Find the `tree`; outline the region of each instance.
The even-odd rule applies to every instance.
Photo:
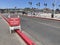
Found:
[[[58,5],[59,6],[60,8],[60,5]]]
[[[14,7],[15,11],[15,15],[17,13],[16,9],[18,8],[16,6]]]
[[[44,5],[46,9],[47,5],[46,0],[44,0]]]
[[[36,6],[40,7],[40,3],[39,1],[36,5]]]
[[[58,5],[59,7],[60,10],[60,5]]]
[[[53,8],[54,10],[55,4],[55,3],[52,3]]]
[[[56,10],[56,13],[60,13],[60,11],[58,7]]]
[[[40,2],[39,1],[36,5],[36,6],[40,6]]]
[[[60,11],[57,7],[56,11],[59,12]]]
[[[52,16],[53,19],[55,12],[54,8],[55,10],[54,6],[55,8],[55,0],[54,1],[52,4],[53,8],[52,14],[53,18]]]
[[[55,17],[54,16],[55,10],[54,12],[55,3],[53,1],[52,6],[53,6],[51,18]]]
[[[45,9],[47,7],[47,3],[44,3]]]
[[[55,3],[54,2],[52,3],[53,9],[53,13],[56,13],[54,11]]]
[[[52,2],[53,10],[56,8],[54,8],[55,6],[55,0],[54,0],[53,4]],[[55,14],[55,11],[54,12]]]
[[[32,2],[28,2],[28,3],[32,8]]]

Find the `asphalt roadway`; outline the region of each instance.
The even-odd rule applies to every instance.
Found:
[[[34,38],[33,39],[37,40],[34,42],[39,43],[38,45],[42,44],[43,45],[60,45],[60,21],[48,20],[47,19],[35,18],[24,16],[20,16],[21,20],[21,22],[22,30],[28,33],[28,35],[31,35],[29,36]]]
[[[28,35],[33,41],[36,41],[34,42],[38,44],[36,45],[60,45],[60,21],[48,20],[47,19],[35,18],[24,16],[20,16],[21,20],[22,31]]]

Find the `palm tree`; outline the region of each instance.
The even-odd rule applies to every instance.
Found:
[[[60,5],[59,6],[60,8]]]
[[[58,5],[59,7],[60,9],[60,5]]]
[[[45,8],[44,12],[46,12],[47,6],[46,0],[44,0],[44,4]]]
[[[60,11],[60,4],[58,5],[59,7],[59,13]]]
[[[28,3],[30,6],[31,8],[32,6],[32,2],[28,2]]]
[[[30,11],[32,15],[32,2],[28,2],[29,6],[30,5],[31,8]]]
[[[44,5],[46,9],[47,5],[46,0],[44,0]]]
[[[47,3],[44,3],[45,8],[44,12],[46,12],[47,8]]]
[[[16,9],[17,7],[15,5],[14,10],[15,8],[15,15],[17,13]]]
[[[45,9],[47,7],[47,3],[44,3]]]
[[[55,9],[54,11],[55,7],[55,0],[54,1],[52,4],[53,8],[52,12],[52,16],[51,17],[53,18],[55,13]]]
[[[53,8],[54,10],[55,4],[55,3],[52,3]]]
[[[36,5],[36,6],[40,6],[40,2],[39,1]]]

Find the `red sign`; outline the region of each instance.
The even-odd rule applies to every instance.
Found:
[[[20,25],[20,18],[10,18],[8,19],[9,21],[9,25],[12,26],[16,26]]]

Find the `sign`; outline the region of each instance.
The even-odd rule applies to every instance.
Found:
[[[10,18],[8,19],[9,21],[9,25],[12,26],[19,26],[20,24],[20,18]]]

